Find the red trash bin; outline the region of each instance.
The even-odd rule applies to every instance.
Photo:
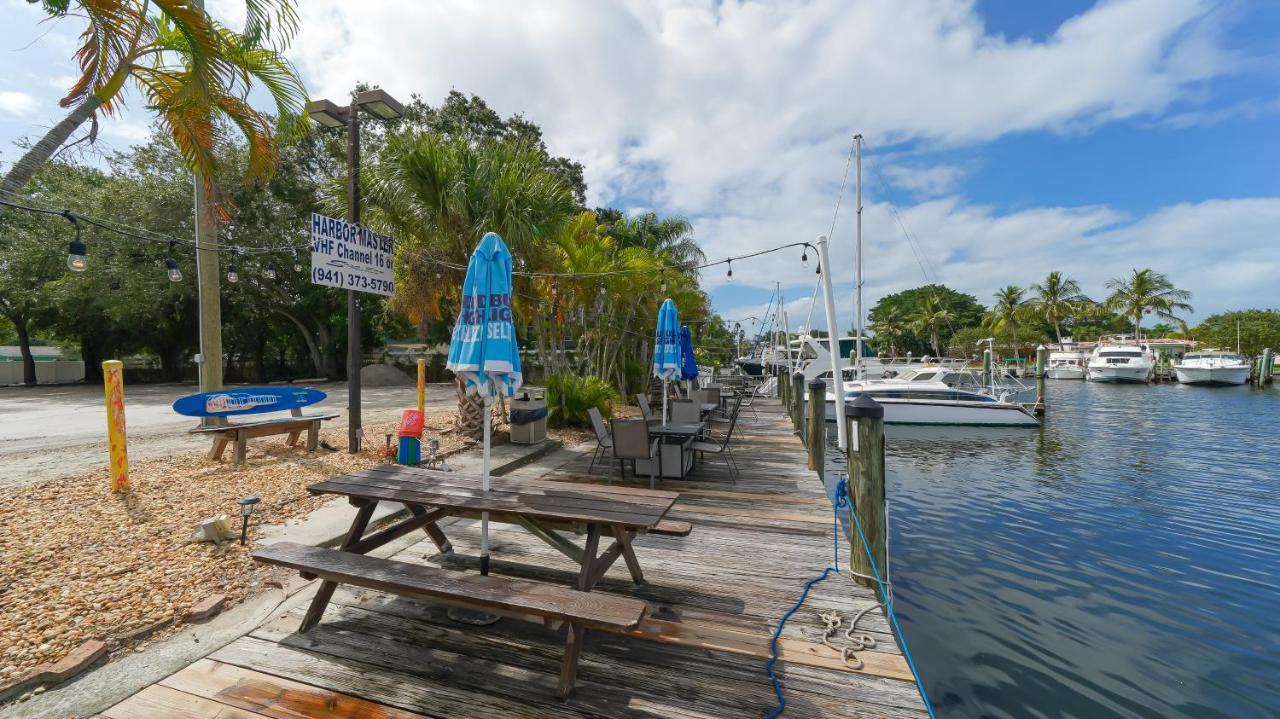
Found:
[[[424,425],[424,414],[420,411],[411,409],[403,411],[398,434],[399,437],[409,437],[420,438],[422,434]]]

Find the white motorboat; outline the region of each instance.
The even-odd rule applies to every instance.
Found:
[[[1063,338],[1062,342],[1050,350],[1045,369],[1045,376],[1050,379],[1061,380],[1080,380],[1085,378],[1089,353],[1081,349],[1068,338]]]
[[[1217,385],[1242,385],[1247,382],[1252,368],[1250,361],[1236,352],[1209,349],[1186,354],[1174,367],[1179,382],[1186,384]]]
[[[1125,338],[1103,340],[1094,348],[1086,367],[1087,380],[1094,382],[1119,383],[1149,383],[1155,367],[1155,356],[1147,345]]]
[[[846,404],[863,393],[885,406],[885,423],[898,424],[1008,426],[1038,426],[1041,422],[1030,409],[1017,401],[1017,394],[1025,388],[1018,384],[997,384],[993,387],[984,385],[976,372],[937,366],[910,370],[892,378],[843,382]],[[827,391],[826,421],[837,422],[834,396]]]

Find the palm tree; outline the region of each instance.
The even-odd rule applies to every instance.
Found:
[[[877,351],[887,351],[889,356],[897,357],[897,343],[909,329],[909,323],[896,308],[889,308],[881,317],[870,324],[869,329],[874,333]]]
[[[1074,279],[1064,276],[1060,271],[1051,271],[1042,284],[1034,283],[1028,288],[1036,295],[1031,301],[1031,305],[1037,313],[1054,327],[1055,341],[1062,342],[1061,320],[1077,313],[1092,302],[1081,291],[1079,284]]]
[[[1186,322],[1174,313],[1179,311],[1194,312],[1189,302],[1192,293],[1175,287],[1165,274],[1146,268],[1141,270],[1134,269],[1132,276],[1113,279],[1107,282],[1107,287],[1113,291],[1104,303],[1107,308],[1132,320],[1136,339],[1141,339],[1141,321],[1146,314],[1153,314],[1161,319],[1177,323],[1185,334],[1187,330]]]
[[[19,193],[38,169],[88,121],[91,129],[83,139],[91,142],[96,138],[99,114],[114,115],[119,109],[126,84],[136,87],[177,144],[187,162],[201,178],[213,179],[220,168],[219,151],[228,144],[227,127],[232,125],[249,141],[248,175],[254,179],[270,177],[278,164],[277,131],[302,129],[301,110],[307,94],[293,66],[281,55],[298,23],[292,0],[245,0],[248,22],[240,34],[220,25],[188,0],[41,0],[45,10],[52,18],[83,17],[88,22],[76,55],[82,73],[59,103],[70,111],[14,163],[0,182],[0,193]],[[261,85],[275,102],[276,120],[249,104],[250,92]]]
[[[928,334],[935,358],[942,355],[940,348],[940,333],[942,328],[951,324],[956,318],[955,314],[931,295],[909,318],[911,327],[915,332]]]
[[[692,225],[685,219],[676,217],[660,218],[652,211],[611,223],[608,228],[620,248],[631,247],[640,247],[660,258],[664,264],[681,267],[691,267],[705,261],[705,255],[692,235]]]
[[[386,226],[397,238],[397,286],[391,302],[417,323],[450,315],[457,305],[464,268],[484,232],[498,232],[510,247],[518,269],[558,268],[558,258],[553,240],[576,215],[574,196],[548,168],[536,148],[514,139],[486,140],[476,143],[433,135],[393,138],[382,153],[382,160],[369,171],[370,181],[366,196],[370,218]],[[483,399],[465,394],[462,382],[458,383],[459,429],[469,437],[479,438],[483,433],[484,412]],[[518,316],[531,317],[544,305],[531,278],[516,276],[512,304]]]
[[[985,314],[983,325],[997,336],[1003,335],[1010,338],[1014,347],[1015,357],[1021,356],[1017,345],[1020,326],[1028,310],[1024,289],[1014,285],[1009,285],[997,291],[994,295],[996,301],[990,311]]]

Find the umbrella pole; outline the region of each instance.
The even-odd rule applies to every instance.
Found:
[[[485,395],[484,406],[483,442],[482,457],[482,490],[487,494],[490,488],[490,467],[491,445],[492,440],[491,433],[493,394],[491,384],[490,391]],[[481,547],[480,570],[482,575],[488,575],[490,558],[488,536],[488,529],[489,515],[484,511],[481,515]]]
[[[667,427],[667,407],[668,397],[667,399],[668,391],[668,379],[664,378],[663,383],[663,394],[662,413],[663,427]]]

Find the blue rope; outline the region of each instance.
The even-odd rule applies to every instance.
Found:
[[[836,497],[833,503],[833,546],[834,566],[827,566],[820,575],[806,581],[800,597],[782,616],[771,638],[771,657],[765,665],[779,704],[763,719],[774,719],[785,711],[785,698],[774,670],[778,657],[778,640],[786,622],[803,604],[812,586],[825,580],[833,571],[839,574],[839,510],[850,506],[847,495],[847,479],[842,478],[836,487]],[[888,590],[878,570],[856,512],[850,511],[875,578],[885,599],[884,606],[908,665],[930,718],[937,719],[934,710],[928,698],[890,602]]]
[[[825,580],[833,571],[839,574],[839,509],[848,506],[846,487],[846,479],[841,479],[836,490],[836,497],[833,503],[833,545],[834,565],[826,567],[820,575],[806,581],[799,598],[782,616],[771,638],[771,656],[765,665],[779,704],[764,719],[774,719],[785,711],[785,698],[775,672],[774,667],[778,659],[778,640],[786,622],[803,604],[812,586]]]

